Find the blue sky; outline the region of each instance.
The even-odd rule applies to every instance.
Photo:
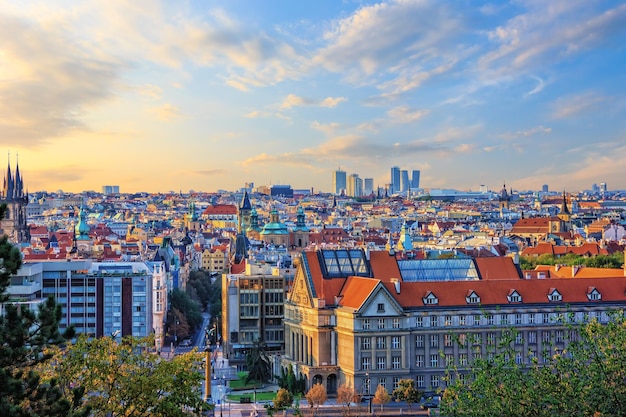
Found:
[[[502,2],[405,0],[391,1],[292,1],[280,0],[182,1],[108,0],[16,2],[0,0],[0,138],[14,166],[17,153],[28,190],[99,190],[104,184],[118,184],[123,192],[236,189],[251,181],[256,185],[285,184],[330,192],[332,172],[339,167],[382,186],[389,181],[390,166],[422,170],[421,185],[426,188],[478,189],[482,183],[497,191],[504,182],[517,190],[538,189],[545,183],[555,190],[588,190],[593,183],[607,182],[609,189],[626,189],[626,3],[614,1],[540,0]]]

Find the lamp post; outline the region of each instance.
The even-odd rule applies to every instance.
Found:
[[[205,388],[204,401],[207,402],[211,395],[211,358],[210,351],[211,353],[210,344],[210,336],[212,331],[207,326],[205,329]]]
[[[370,393],[371,386],[370,385],[369,371],[366,371],[366,381],[365,379],[366,385],[366,391],[368,403],[368,411],[370,415],[372,413],[371,402],[372,401]]]

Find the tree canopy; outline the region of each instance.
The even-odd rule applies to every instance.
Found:
[[[535,358],[528,364],[522,364],[515,360],[515,346],[510,338],[504,337],[492,359],[476,359],[471,370],[465,375],[453,371],[450,375],[450,384],[445,390],[441,404],[442,415],[457,416],[552,416],[626,416],[626,325],[623,312],[611,314],[611,320],[604,325],[594,320],[588,323],[573,325],[569,332],[573,337],[566,349],[549,351],[544,363]]]

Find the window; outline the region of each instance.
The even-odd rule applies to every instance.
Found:
[[[557,330],[555,333],[555,337],[556,343],[562,343],[564,340],[564,334],[562,330]]]
[[[393,356],[392,359],[392,368],[395,369],[400,369],[401,365],[401,357],[399,356]]]
[[[507,325],[509,324],[508,315],[506,314],[503,314],[499,315],[499,324],[502,325]]]
[[[438,299],[432,292],[428,292],[428,294],[422,299],[424,304],[427,305],[434,305],[438,304]]]
[[[438,317],[436,316],[430,316],[430,327],[437,327],[438,325]]]
[[[528,363],[532,363],[534,358],[536,357],[536,351],[532,350],[530,350],[528,354]]]
[[[424,346],[424,336],[422,335],[416,335],[416,347],[419,348],[423,348]]]
[[[550,293],[548,295],[548,300],[551,301],[562,301],[562,295],[556,289],[552,289]]]
[[[364,319],[362,323],[362,325],[363,329],[367,330],[370,329],[370,320],[368,319]]]
[[[436,388],[439,387],[439,376],[437,375],[431,375],[431,386],[432,388]]]
[[[380,336],[376,338],[376,348],[379,349],[386,349],[386,337],[383,336],[383,337]]]
[[[431,367],[435,368],[438,367],[438,360],[439,356],[436,354],[430,356],[430,363]]]
[[[393,388],[394,390],[398,388],[399,386],[399,382],[400,378],[398,377],[394,377],[393,380]]]
[[[377,369],[382,370],[386,369],[386,357],[384,356],[378,356],[377,359]]]
[[[516,352],[515,363],[518,364],[522,364],[522,353],[520,352]]]
[[[481,338],[481,334],[479,333],[474,333],[472,339],[472,344],[475,346],[480,346],[482,343]]]
[[[447,326],[451,326],[452,324],[452,316],[448,315],[445,316],[444,325]]]
[[[550,318],[549,313],[543,313],[542,315],[543,323],[546,324],[550,322]]]
[[[418,388],[423,388],[424,386],[424,376],[422,375],[418,375],[416,378],[416,384]]]
[[[494,325],[494,316],[492,314],[488,314],[487,317],[487,321],[488,325]]]
[[[516,314],[515,315],[515,324],[522,324],[522,314],[518,314],[520,313]]]
[[[385,312],[385,307],[384,303],[378,303],[377,306],[377,312]]]
[[[371,358],[369,357],[362,357],[362,368],[363,370],[367,370],[371,369]]]
[[[385,319],[378,319],[377,328],[380,329],[385,329]]]
[[[551,339],[550,331],[543,331],[542,334],[542,339],[543,343],[549,343]]]
[[[535,324],[535,313],[530,313],[528,316],[528,320],[529,324]]]
[[[508,296],[507,297],[509,302],[512,303],[520,303],[522,302],[522,298],[520,294],[515,290],[512,290]]]
[[[591,288],[593,289],[587,293],[588,300],[590,301],[594,301],[601,300],[601,296],[600,292],[595,288]]]
[[[459,333],[459,345],[463,347],[466,345],[466,335],[465,333],[461,333],[460,335]]]
[[[471,291],[466,297],[466,303],[469,304],[479,304],[480,302],[480,298],[476,292],[475,291]]]
[[[445,354],[445,366],[448,367],[454,365],[454,355],[452,354]]]
[[[416,327],[423,327],[423,317],[416,317]]]
[[[535,342],[536,344],[537,335],[535,331],[532,331],[528,332],[528,343],[534,344]]]
[[[438,347],[439,345],[439,339],[438,335],[435,334],[430,336],[430,347]]]
[[[424,356],[422,355],[416,355],[416,367],[420,368],[424,367]]]
[[[523,345],[523,334],[521,333],[517,333],[515,339],[515,344],[521,345],[522,343]]]
[[[474,315],[473,324],[475,325],[479,325],[481,324],[481,320],[480,315]]]
[[[466,316],[464,315],[460,315],[459,318],[459,326],[465,326],[466,324]]]
[[[467,366],[468,362],[468,359],[467,354],[463,353],[462,353],[460,354],[459,355],[459,365],[462,366]]]
[[[380,385],[384,388],[386,389],[386,378],[379,378],[379,385]]]
[[[453,346],[452,334],[444,334],[444,346],[447,347]]]
[[[393,318],[392,323],[392,327],[395,329],[399,329],[400,327],[400,319],[398,318]]]
[[[489,332],[491,333],[487,333],[487,344],[490,345],[495,345],[495,333]]]
[[[392,339],[392,349],[400,349],[401,342],[400,341],[400,336],[393,336]]]
[[[361,337],[361,350],[370,350],[371,346],[371,338],[369,337]]]

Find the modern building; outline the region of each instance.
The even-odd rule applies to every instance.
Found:
[[[117,185],[106,185],[102,186],[102,194],[106,195],[119,194],[120,192],[119,186]]]
[[[391,168],[390,183],[390,193],[396,193],[400,191],[401,176],[399,167],[396,166]]]
[[[225,357],[229,359],[229,364],[237,366],[238,370],[244,370],[246,351],[253,347],[256,342],[263,342],[271,353],[281,354],[284,350],[283,306],[286,283],[284,274],[294,274],[288,269],[282,269],[278,266],[267,263],[257,263],[246,260],[245,265],[245,270],[238,273],[222,274],[222,328],[223,350]]]
[[[276,197],[293,198],[293,190],[290,185],[272,185],[270,188],[270,194],[272,197]]]
[[[77,332],[97,337],[114,335],[144,337],[154,332],[156,338],[155,342],[157,350],[162,347],[163,335],[163,325],[167,308],[167,291],[164,262],[93,262],[89,260],[62,260],[63,261],[26,262],[12,279],[8,291],[11,298],[32,301],[44,299],[52,295],[62,308],[62,315],[59,327],[62,331],[72,325]]]
[[[400,183],[400,191],[402,192],[408,192],[411,184],[409,180],[408,170],[401,170]]]
[[[412,173],[411,181],[411,185],[410,188],[413,189],[419,189],[420,187],[420,170],[413,170]]]
[[[374,191],[374,182],[373,178],[365,178],[364,181],[363,194],[366,195],[371,195]]]
[[[352,174],[348,176],[347,185],[347,190],[346,195],[353,197],[358,197],[362,196],[363,192],[363,180],[356,174]]]
[[[333,172],[333,193],[337,195],[341,195],[341,194],[346,192],[347,186],[347,180],[346,171],[339,169]]]
[[[305,376],[308,388],[315,383],[325,384],[328,394],[335,394],[339,385],[346,384],[365,394],[373,394],[379,384],[392,392],[401,379],[412,378],[419,390],[434,391],[445,387],[446,370],[453,366],[460,372],[469,370],[474,360],[493,355],[501,337],[514,328],[515,362],[530,365],[537,359],[540,364],[577,337],[568,323],[581,323],[591,319],[608,322],[608,312],[626,307],[626,283],[624,270],[570,268],[572,275],[555,274],[551,269],[522,272],[511,257],[434,259],[398,259],[387,251],[366,252],[359,250],[319,250],[303,253],[297,268],[292,289],[285,303],[285,351],[281,365],[294,367],[297,376]]]

